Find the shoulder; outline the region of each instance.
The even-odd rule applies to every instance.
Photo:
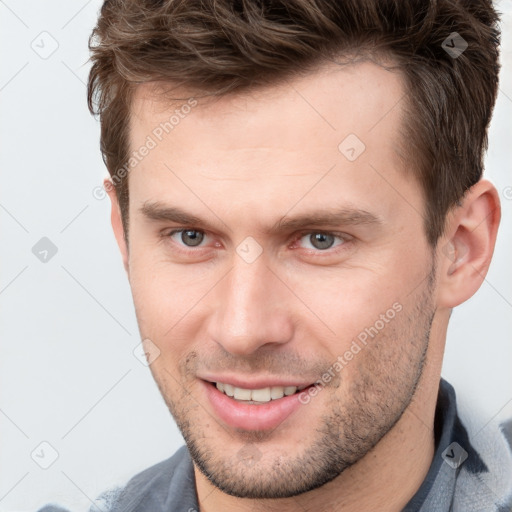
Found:
[[[432,511],[455,512],[511,512],[512,482],[512,453],[497,419],[484,419],[472,400],[468,400],[463,393],[457,397],[453,388],[449,383],[441,379],[437,403],[434,427],[434,433],[436,448],[432,463],[424,482],[402,512],[428,512]]]
[[[470,464],[461,464],[457,480],[455,497],[452,508],[456,511],[477,511],[485,509],[484,504],[493,503],[495,508],[491,510],[508,511],[512,510],[512,452],[510,442],[510,432],[512,419],[502,424],[498,418],[482,419],[481,411],[474,412],[469,401],[464,399],[464,406],[459,409],[460,419],[467,429],[471,446],[479,455],[484,466],[478,470]]]
[[[102,493],[94,502],[88,512],[96,512],[100,510],[104,512],[169,512],[193,510],[198,510],[193,466],[187,447],[182,445],[171,457],[144,470],[132,477],[125,486],[113,488]],[[70,512],[57,505],[49,504],[41,508],[37,512]]]
[[[195,504],[195,482],[192,462],[186,446],[182,446],[176,453],[169,458],[146,469],[132,477],[125,486],[107,491],[96,500],[90,510],[105,510],[109,512],[119,512],[146,511],[156,512],[162,510],[170,510],[170,507],[182,509],[186,503]]]
[[[500,425],[501,430],[506,438],[508,443],[512,450],[512,418],[511,418],[506,421]]]

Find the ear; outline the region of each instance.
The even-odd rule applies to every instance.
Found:
[[[121,212],[115,188],[112,182],[108,177],[104,181],[104,187],[108,194],[111,201],[111,222],[115,237],[122,256],[123,264],[126,272],[129,276],[128,246],[126,240],[122,221]]]
[[[440,307],[452,308],[469,299],[480,287],[487,273],[494,250],[501,213],[499,196],[495,187],[488,180],[480,180],[468,192],[464,198],[461,205],[456,207],[447,217],[445,235],[439,240],[438,249],[439,274],[438,303]]]

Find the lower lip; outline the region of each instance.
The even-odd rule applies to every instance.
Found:
[[[251,431],[258,431],[275,429],[280,424],[302,405],[299,399],[299,393],[274,400],[261,404],[249,404],[237,401],[233,398],[229,397],[217,389],[215,385],[209,382],[202,381],[204,385],[207,396],[214,411],[219,418],[230,427]]]

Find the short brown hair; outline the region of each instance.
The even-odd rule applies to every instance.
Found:
[[[500,31],[498,27],[499,16],[489,0],[126,0],[105,0],[89,43],[92,63],[88,86],[89,109],[101,118],[101,152],[111,176],[125,165],[129,154],[129,117],[134,88],[141,83],[153,82],[174,83],[210,94],[221,95],[275,82],[337,57],[353,53],[368,56],[391,55],[403,74],[407,87],[406,116],[402,130],[409,167],[421,184],[426,200],[425,228],[427,238],[433,246],[443,232],[446,214],[482,176],[484,152],[487,148],[487,132],[498,89]],[[128,181],[126,176],[116,184],[126,235],[128,215]],[[457,48],[454,41],[462,42]]]

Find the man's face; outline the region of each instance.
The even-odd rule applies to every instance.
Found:
[[[130,175],[128,271],[141,335],[161,351],[150,367],[164,398],[184,436],[198,468],[218,487],[233,496],[271,498],[290,496],[324,485],[365,455],[392,428],[410,402],[421,374],[435,305],[433,294],[433,253],[426,240],[423,225],[424,200],[419,185],[397,156],[404,90],[399,76],[369,62],[329,69],[269,89],[210,101],[200,100],[191,109],[157,100],[149,87],[139,87],[134,101],[130,143],[132,151],[151,146]],[[175,114],[172,130],[161,128]],[[197,218],[192,220],[176,215],[178,211]],[[224,383],[224,392],[214,387],[216,382]]]

